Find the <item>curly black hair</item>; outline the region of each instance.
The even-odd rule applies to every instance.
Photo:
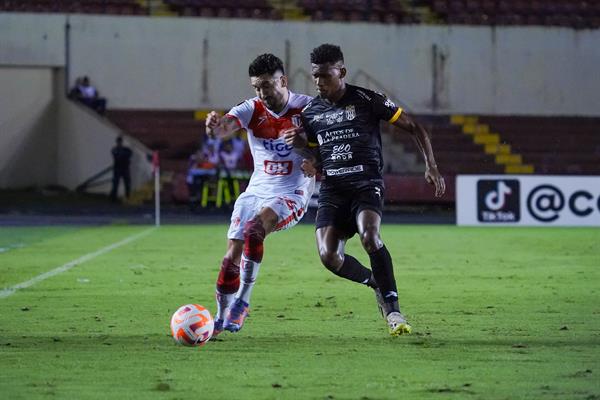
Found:
[[[257,77],[264,74],[268,74],[273,75],[277,71],[281,71],[282,74],[286,74],[285,73],[282,60],[270,53],[260,55],[250,63],[249,68],[249,77]]]
[[[342,52],[339,46],[331,44],[323,44],[315,48],[314,48],[310,56],[311,58],[311,63],[316,64],[335,63],[339,61],[344,62],[344,57]]]

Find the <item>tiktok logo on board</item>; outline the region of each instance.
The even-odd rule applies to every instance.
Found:
[[[479,222],[496,223],[508,223],[520,221],[520,186],[518,180],[513,180],[507,179],[505,180],[479,180],[477,183],[477,189],[478,207],[477,214]]]

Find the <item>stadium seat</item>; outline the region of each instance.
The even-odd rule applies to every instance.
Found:
[[[245,1],[239,0],[224,0],[220,1],[214,0],[164,0],[164,3],[168,5],[171,10],[181,16],[197,16],[207,18],[211,18],[215,17],[222,18],[242,18],[265,19],[281,19],[281,14],[266,0],[249,0]]]
[[[146,9],[134,0],[75,0],[71,1],[65,0],[5,0],[0,3],[0,10],[7,11],[30,12],[57,13],[86,13],[109,14],[123,14],[134,15],[146,13]]]
[[[538,25],[571,27],[576,29],[593,28],[598,27],[598,22],[595,18],[600,16],[600,2],[596,1],[574,0],[471,0],[428,0],[424,2],[437,17],[446,23],[455,24],[519,25]]]

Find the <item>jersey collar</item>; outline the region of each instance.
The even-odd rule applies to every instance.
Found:
[[[290,107],[290,105],[291,99],[294,94],[291,90],[288,89],[288,100],[286,104],[282,110],[278,113],[276,113],[269,109],[266,105],[264,106],[265,110],[271,114],[273,116],[277,118],[281,118],[282,116],[286,114]]]
[[[332,102],[324,98],[320,95],[318,96],[327,106],[332,107],[336,107],[343,103],[345,100],[350,94],[349,94],[351,86],[352,85],[350,85],[346,83],[345,86],[345,90],[343,94],[337,102]]]

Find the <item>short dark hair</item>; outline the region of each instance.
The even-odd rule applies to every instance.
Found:
[[[310,56],[311,58],[311,63],[316,64],[335,63],[339,61],[344,62],[344,57],[340,47],[336,45],[330,44],[323,44],[315,48],[314,48]]]
[[[282,74],[285,74],[283,63],[279,58],[272,54],[268,53],[260,55],[250,63],[249,68],[249,77],[257,77],[264,74],[268,74],[273,75],[277,71],[281,71]]]

